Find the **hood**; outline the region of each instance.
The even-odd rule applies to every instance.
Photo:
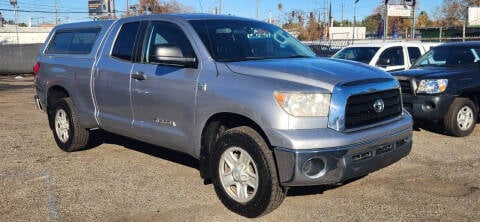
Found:
[[[370,79],[386,78],[393,79],[391,75],[386,72],[370,66],[357,62],[327,58],[295,58],[291,59],[279,59],[257,60],[236,62],[226,63],[229,69],[234,72],[240,74],[278,79],[319,87],[332,91],[335,85],[350,82],[361,80]]]
[[[441,79],[439,78],[451,78],[451,76],[462,75],[471,72],[471,70],[466,68],[460,68],[438,67],[425,67],[423,68],[416,68],[408,70],[395,72],[391,73],[392,75],[397,77],[416,78]]]

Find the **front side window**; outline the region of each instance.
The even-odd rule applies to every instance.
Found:
[[[404,58],[403,51],[402,47],[391,47],[393,48],[389,48],[382,52],[382,53],[379,58],[379,62],[376,64],[379,66],[387,65],[390,66],[395,66],[404,65]]]
[[[96,41],[99,33],[101,29],[95,28],[87,29],[69,30],[61,30],[56,33],[48,47],[46,53],[51,53],[74,54],[87,54],[91,52],[92,48]]]
[[[311,50],[289,34],[283,30],[276,26],[260,22],[252,21],[226,20],[208,20],[206,21],[190,21],[191,24],[204,43],[213,59],[220,62],[230,62],[250,60],[267,59],[292,58],[315,57],[315,54]]]
[[[123,25],[119,32],[114,44],[111,55],[112,57],[128,61],[132,61],[133,53],[134,46],[139,27],[140,23],[138,22],[135,22],[131,23],[127,23]]]
[[[148,63],[162,63],[156,55],[156,50],[171,50],[174,48],[180,50],[180,56],[186,58],[194,58],[195,54],[190,42],[184,32],[177,26],[171,23],[158,21],[152,23],[149,28],[147,34],[148,37],[145,46],[143,58],[143,62]]]
[[[408,50],[410,61],[414,61],[418,59],[421,55],[420,49],[417,47],[408,47]]]

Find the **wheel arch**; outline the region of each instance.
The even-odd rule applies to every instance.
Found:
[[[459,95],[460,98],[467,98],[471,100],[475,105],[476,106],[477,116],[480,111],[480,103],[479,105],[480,99],[480,92],[467,92],[469,93],[464,93]]]
[[[48,111],[49,107],[52,107],[55,102],[61,99],[66,97],[70,97],[70,95],[68,91],[63,87],[59,85],[54,85],[49,88],[47,92],[47,109]]]
[[[53,122],[50,117],[51,115],[53,105],[61,99],[63,98],[70,97],[70,95],[68,91],[63,87],[59,85],[55,85],[50,87],[49,88],[46,95],[47,95],[46,102],[46,109],[47,115],[49,118],[49,124],[51,129],[53,129]]]
[[[200,173],[202,178],[207,180],[211,178],[210,165],[210,159],[214,144],[217,138],[226,130],[236,127],[242,126],[246,126],[250,127],[258,132],[262,137],[269,147],[272,147],[265,132],[252,118],[239,114],[227,112],[220,112],[222,113],[217,113],[210,116],[204,125],[201,133],[200,142]]]

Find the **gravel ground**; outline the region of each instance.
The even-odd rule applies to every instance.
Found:
[[[211,185],[204,185],[197,170],[198,162],[189,156],[111,134],[102,134],[104,143],[92,149],[74,153],[66,153],[57,148],[47,122],[46,114],[36,110],[33,100],[33,76],[25,75],[22,79],[14,76],[0,76],[0,221],[244,221],[248,220],[229,211],[218,200]],[[279,208],[266,216],[254,220],[261,221],[480,221],[480,126],[472,134],[465,138],[455,138],[422,129],[414,132],[414,145],[410,155],[393,165],[362,178],[340,186],[326,186],[306,187],[291,189],[288,196]]]

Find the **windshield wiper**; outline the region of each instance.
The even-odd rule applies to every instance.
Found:
[[[293,54],[295,55],[291,55],[286,57],[278,57],[281,58],[312,58],[312,57],[307,55]]]
[[[238,62],[242,61],[255,60],[262,60],[267,58],[264,57],[246,57],[242,58],[228,59],[222,59],[218,61],[225,62]]]
[[[266,59],[266,57],[256,56],[258,57],[252,56],[254,57],[245,57],[244,61],[245,60],[262,60]]]

